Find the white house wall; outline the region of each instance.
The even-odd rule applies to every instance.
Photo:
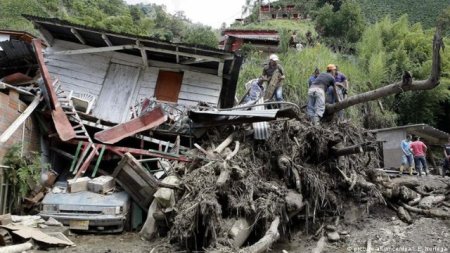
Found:
[[[51,52],[88,48],[90,47],[78,44],[59,40],[55,40],[53,47],[47,48],[45,57],[48,68],[53,77],[59,79],[63,90],[72,90],[76,92],[89,93],[95,96],[97,99],[101,91],[109,67],[111,63],[116,63],[125,65],[142,67],[142,58],[140,57],[114,52],[107,52],[72,55],[52,55]],[[201,101],[214,105],[218,105],[220,93],[222,86],[222,78],[216,75],[197,72],[192,70],[191,66],[186,66],[161,62],[157,62],[149,60],[151,66],[141,70],[138,79],[131,102],[133,104],[143,98],[152,97],[154,93],[159,70],[178,71],[184,71],[178,102],[178,104],[189,105],[194,105]],[[151,67],[155,65],[159,67]]]

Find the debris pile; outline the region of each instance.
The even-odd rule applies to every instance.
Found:
[[[377,157],[368,153],[348,156],[340,158],[332,155],[333,147],[339,143],[345,146],[374,142],[373,136],[363,133],[363,130],[349,125],[329,128],[316,127],[307,122],[290,120],[273,124],[271,138],[266,142],[255,142],[251,136],[245,136],[245,129],[228,129],[231,134],[223,140],[225,131],[213,131],[204,142],[203,148],[199,146],[189,154],[195,158],[192,163],[177,169],[181,179],[182,190],[177,191],[177,203],[173,208],[177,211],[166,216],[172,223],[168,236],[181,247],[196,250],[204,248],[227,248],[234,250],[242,246],[247,240],[256,242],[260,237],[265,248],[269,247],[279,236],[267,236],[275,224],[281,224],[281,233],[289,233],[289,225],[299,212],[307,210],[307,215],[313,218],[327,214],[338,215],[342,210],[342,204],[348,201],[364,202],[369,205],[383,201],[380,191],[375,187],[360,189],[362,184],[369,184],[365,179],[368,170],[377,163]],[[342,176],[339,168],[331,165],[336,164],[342,159],[342,173],[346,173],[359,182],[352,193],[348,188],[346,178]],[[144,234],[149,239],[155,234]],[[346,127],[348,132],[341,132]],[[249,248],[244,252],[251,252]]]

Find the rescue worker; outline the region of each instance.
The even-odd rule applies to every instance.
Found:
[[[402,140],[400,145],[403,153],[402,158],[402,162],[400,168],[399,174],[402,175],[405,166],[408,166],[409,170],[409,174],[412,175],[413,171],[413,160],[414,158],[411,149],[410,145],[411,143],[412,137],[409,133],[406,138],[407,139]]]
[[[336,66],[336,71],[334,75],[334,76],[336,83],[336,90],[335,92],[334,87],[329,87],[327,91],[327,103],[333,104],[337,102],[343,101],[345,99],[347,92],[349,86],[347,78],[343,73],[338,70],[338,66]],[[344,120],[344,111],[342,110],[337,113],[339,122]]]
[[[263,80],[267,82],[265,92],[265,100],[283,101],[282,88],[282,82],[285,78],[285,73],[283,67],[279,63],[279,57],[275,54],[271,54],[269,58],[269,62],[264,68],[262,74]]]
[[[254,104],[264,95],[263,78],[259,77],[261,78],[254,79],[249,82],[250,83],[248,89],[248,91],[243,100],[241,104],[241,106],[249,105]]]
[[[319,124],[320,118],[322,118],[325,110],[325,92],[330,86],[334,86],[335,84],[334,74],[336,70],[335,64],[329,64],[327,67],[327,73],[320,73],[316,79],[312,83],[308,90],[308,96],[307,113],[311,120],[315,125]]]
[[[311,75],[308,81],[308,89],[311,86],[313,81],[317,78],[320,73],[320,72],[319,68],[316,67],[314,71],[312,77]]]

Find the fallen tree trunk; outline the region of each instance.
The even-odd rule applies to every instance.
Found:
[[[428,215],[441,218],[450,218],[450,213],[448,212],[443,212],[439,210],[433,209],[429,209],[427,210],[414,207],[408,205],[403,203],[402,206],[409,211],[425,215]]]
[[[267,251],[271,246],[271,245],[279,239],[280,235],[278,231],[278,227],[280,223],[280,218],[276,217],[265,234],[259,241],[252,245],[244,248],[239,251],[241,253],[261,253]]]
[[[432,67],[430,77],[426,80],[412,81],[412,77],[405,73],[403,76],[403,80],[392,84],[381,87],[377,89],[349,97],[342,101],[334,104],[326,104],[326,114],[332,114],[341,110],[357,104],[363,103],[407,91],[427,90],[435,88],[439,83],[441,72],[441,60],[440,51],[443,46],[443,42],[439,28],[437,28],[433,41],[433,46]]]
[[[360,144],[352,146],[341,148],[332,148],[331,152],[333,156],[344,156],[353,154],[362,153],[363,151],[363,149]]]

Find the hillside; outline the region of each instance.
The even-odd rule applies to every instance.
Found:
[[[315,32],[314,23],[310,20],[298,20],[300,21],[292,20],[287,20],[279,19],[277,20],[269,20],[258,23],[250,23],[245,25],[241,25],[237,24],[232,26],[231,29],[266,29],[279,30],[281,29],[297,31],[299,34],[303,34],[308,31]]]
[[[145,4],[127,5],[125,1],[119,0],[70,0],[0,0],[0,28],[26,31],[37,35],[37,31],[33,27],[31,23],[21,16],[26,14],[44,17],[49,17],[63,19],[75,23],[92,27],[109,30],[115,32],[132,34],[144,36],[149,36],[164,40],[170,41],[175,40],[191,44],[198,44],[216,47],[218,43],[218,38],[217,33],[207,26],[192,23],[182,12],[173,15],[166,12],[164,6],[153,4]]]
[[[424,28],[430,28],[435,26],[436,19],[439,14],[446,6],[450,6],[450,0],[430,0],[424,1],[412,0],[359,0],[362,10],[367,21],[371,23],[378,21],[388,14],[391,18],[395,19],[406,13],[411,23],[421,22]]]

